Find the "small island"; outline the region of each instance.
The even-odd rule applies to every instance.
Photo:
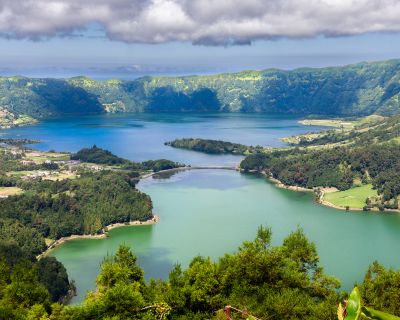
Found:
[[[173,147],[207,153],[210,154],[223,154],[244,155],[248,155],[257,153],[262,152],[264,148],[261,146],[249,146],[241,144],[229,142],[218,140],[205,139],[197,138],[183,138],[181,139],[176,139],[172,141],[166,142],[165,141],[165,145]]]

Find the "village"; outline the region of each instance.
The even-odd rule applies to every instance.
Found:
[[[97,171],[103,170],[106,166],[95,164],[82,162],[79,160],[71,160],[71,153],[50,151],[48,152],[33,150],[24,146],[18,146],[18,140],[11,140],[15,143],[10,143],[0,142],[0,158],[2,161],[0,168],[0,178],[5,176],[14,181],[20,179],[24,181],[35,179],[50,180],[54,181],[68,179],[73,179],[77,178],[82,170]],[[24,191],[11,183],[0,184],[0,198],[6,198],[10,196],[21,194]]]

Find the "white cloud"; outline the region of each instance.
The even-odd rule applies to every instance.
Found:
[[[81,30],[94,23],[102,25],[109,39],[128,42],[157,43],[175,41],[188,41],[193,43],[217,45],[236,44],[247,44],[258,39],[271,39],[285,37],[312,37],[320,35],[331,36],[350,35],[371,32],[400,32],[400,1],[396,0],[0,0],[0,35],[17,38],[39,39],[72,33],[76,30]]]

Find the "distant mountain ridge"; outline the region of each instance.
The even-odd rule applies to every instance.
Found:
[[[340,67],[333,67],[316,69],[304,68],[288,71],[273,69],[203,76],[167,77],[145,77],[130,81],[114,80],[98,81],[83,77],[77,77],[66,79],[43,79],[20,77],[0,77],[0,109],[6,110],[16,116],[27,115],[37,119],[68,114],[83,114],[109,112],[270,112],[305,115],[310,114],[325,116],[363,116],[375,113],[385,115],[400,114],[400,60],[389,60],[380,62],[362,63]]]

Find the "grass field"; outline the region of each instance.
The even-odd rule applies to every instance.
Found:
[[[324,196],[324,200],[338,206],[344,207],[348,206],[352,208],[364,208],[366,199],[370,196],[377,196],[377,191],[372,189],[372,185],[368,184],[369,185],[364,185],[350,189],[345,191],[341,191],[330,193],[326,193]]]
[[[299,121],[301,124],[306,125],[324,126],[331,127],[341,128],[350,129],[354,128],[355,121],[350,121],[338,119],[307,119]]]
[[[23,190],[17,187],[0,187],[0,197],[7,197],[13,195],[19,194],[23,192]]]
[[[36,163],[43,163],[48,160],[53,161],[66,161],[70,160],[70,156],[69,154],[59,153],[50,153],[38,152],[37,151],[33,152],[27,153],[25,159],[34,161]]]

